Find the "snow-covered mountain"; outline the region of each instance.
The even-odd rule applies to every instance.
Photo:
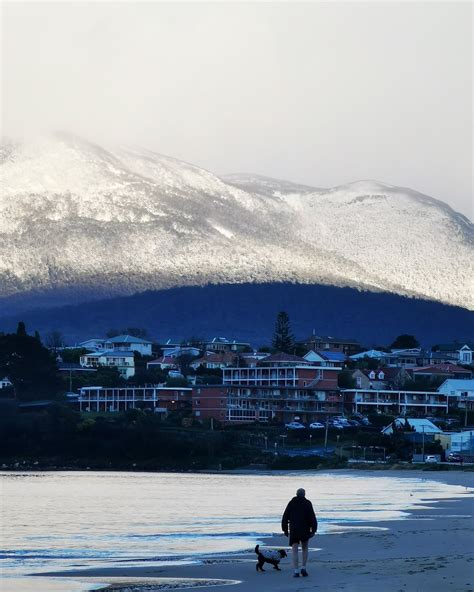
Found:
[[[28,303],[78,300],[173,286],[230,283],[288,281],[348,286],[423,297],[474,309],[473,270],[473,224],[445,204],[417,192],[372,181],[358,182],[330,189],[318,189],[255,175],[230,175],[221,178],[195,166],[142,149],[126,147],[102,147],[70,135],[58,134],[22,144],[7,142],[0,148],[0,306],[20,299]]]

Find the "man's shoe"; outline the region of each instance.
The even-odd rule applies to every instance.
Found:
[[[297,578],[298,577],[301,575],[297,572],[296,571],[293,575],[293,577]]]
[[[305,571],[307,570],[303,568],[302,570],[301,568],[301,574],[303,577],[307,577],[308,575],[307,571]]]

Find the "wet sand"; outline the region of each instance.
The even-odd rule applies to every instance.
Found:
[[[255,571],[255,555],[252,551],[216,558],[205,559],[201,564],[166,566],[154,564],[140,567],[112,567],[44,574],[42,576],[64,577],[85,583],[109,585],[108,591],[137,592],[194,588],[216,592],[278,592],[316,590],[326,591],[367,592],[385,590],[392,592],[474,592],[474,499],[467,488],[474,488],[474,473],[462,472],[430,473],[409,471],[409,473],[397,472],[396,477],[419,477],[466,486],[466,496],[452,499],[445,499],[417,509],[405,520],[360,524],[356,527],[343,527],[339,533],[318,535],[311,540],[307,578],[292,578],[291,557],[282,560],[280,573],[269,566],[263,574]],[[287,538],[279,535],[265,541],[264,545],[287,548]]]

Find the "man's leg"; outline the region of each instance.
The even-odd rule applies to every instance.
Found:
[[[302,567],[301,571],[302,575],[306,576],[307,574],[306,568],[308,557],[309,546],[308,541],[308,540],[301,543],[302,549]]]
[[[309,546],[309,540],[302,542],[302,567],[305,568],[306,568],[306,563],[307,565]]]
[[[298,548],[299,544],[295,542],[292,546],[292,561],[294,572],[294,573],[299,575],[298,566]]]

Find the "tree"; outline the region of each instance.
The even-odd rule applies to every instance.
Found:
[[[183,376],[187,376],[191,371],[191,363],[197,358],[189,353],[182,353],[175,358],[176,362],[179,367],[180,371]]]
[[[61,332],[57,330],[53,330],[46,335],[45,342],[46,346],[52,350],[56,350],[64,347],[64,337]]]
[[[0,375],[8,377],[14,385],[17,396],[21,400],[27,400],[50,399],[55,397],[60,387],[55,359],[47,348],[43,347],[41,343],[34,337],[26,334],[24,323],[20,323],[16,334],[9,334],[0,336]]]
[[[417,339],[412,335],[407,334],[398,335],[391,345],[391,349],[407,349],[416,348],[420,345]]]
[[[17,327],[16,335],[20,337],[24,337],[27,336],[26,327],[24,322],[23,321],[19,321]]]
[[[294,349],[294,338],[291,331],[289,317],[287,313],[282,311],[278,313],[275,325],[275,329],[272,341],[272,346],[274,350],[286,353],[292,353]]]
[[[348,370],[346,369],[339,373],[338,378],[338,387],[346,389],[354,389],[356,386],[356,381],[352,375],[354,370]]]

